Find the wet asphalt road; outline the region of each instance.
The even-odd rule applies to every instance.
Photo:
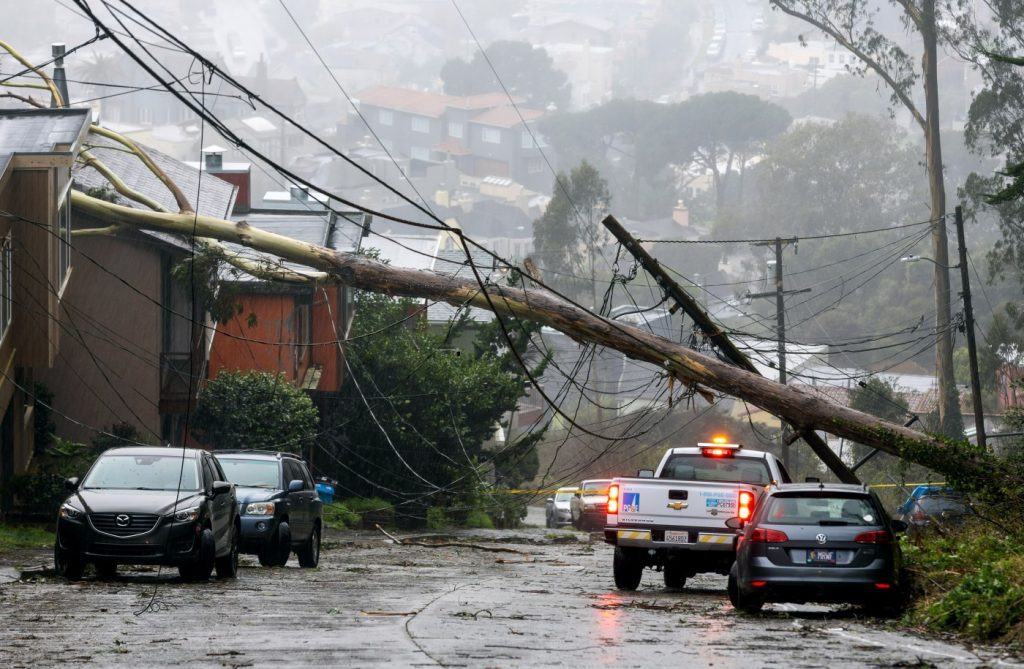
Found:
[[[901,628],[896,622],[865,618],[855,608],[773,605],[757,616],[740,615],[728,604],[723,576],[697,576],[680,592],[666,592],[657,573],[648,571],[639,592],[619,593],[611,581],[611,548],[583,534],[529,528],[521,531],[471,531],[445,539],[519,552],[490,552],[471,548],[399,546],[374,532],[328,534],[318,570],[300,570],[294,557],[285,568],[266,569],[244,557],[239,579],[186,585],[178,580],[176,571],[121,571],[115,580],[66,583],[43,572],[0,584],[0,667],[74,666],[100,667],[182,665],[193,667],[300,666],[497,667],[532,666],[619,667],[795,667],[1024,666],[1024,661],[996,648],[981,649],[929,639]]]

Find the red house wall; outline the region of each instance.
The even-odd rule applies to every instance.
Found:
[[[292,318],[295,308],[295,297],[290,294],[272,294],[268,295],[239,295],[243,310],[228,322],[218,323],[217,332],[213,339],[209,363],[209,377],[214,378],[220,370],[257,370],[284,373],[288,380],[294,382],[296,378],[292,345],[295,341],[295,326]],[[256,314],[255,324],[249,327],[249,314]]]

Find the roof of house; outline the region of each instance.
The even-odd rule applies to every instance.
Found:
[[[198,213],[219,218],[227,218],[233,208],[237,187],[154,149],[142,146],[154,163],[164,171],[192,203]],[[92,143],[91,153],[125,182],[128,187],[149,197],[171,211],[178,211],[177,203],[168,188],[134,155],[125,151],[120,145],[104,138],[95,138]],[[75,187],[83,191],[99,187],[112,188],[108,180],[92,167],[76,165],[74,169]],[[144,205],[119,195],[118,204],[139,209],[149,209]]]
[[[448,108],[470,111],[485,110],[509,105],[510,98],[503,93],[489,93],[466,96],[456,96],[388,86],[378,86],[362,91],[358,96],[359,103],[431,117],[442,117]],[[515,97],[511,100],[517,103],[522,102],[522,98]],[[541,112],[531,112],[540,116]]]
[[[0,110],[0,175],[4,174],[16,155],[23,154],[39,154],[70,153],[80,141],[87,129],[91,116],[91,110],[83,108],[60,109],[8,109]],[[73,160],[73,156],[68,155],[68,164]]]
[[[516,108],[510,105],[495,107],[473,117],[470,122],[491,126],[509,128],[540,118],[545,113],[540,111],[521,107]]]

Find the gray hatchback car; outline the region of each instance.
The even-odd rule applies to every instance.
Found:
[[[731,603],[740,611],[755,612],[766,602],[843,602],[865,605],[881,613],[898,609],[901,600],[900,579],[902,556],[895,533],[905,530],[905,523],[889,519],[875,494],[862,485],[814,483],[810,484],[784,484],[768,489],[738,540],[737,556],[729,577],[728,590]],[[739,518],[727,521],[731,527],[740,528]]]

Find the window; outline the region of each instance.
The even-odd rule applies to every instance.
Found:
[[[59,208],[58,215],[58,279],[57,283],[58,287],[62,286],[70,268],[71,248],[72,239],[71,230],[71,221],[70,190]]]
[[[501,144],[501,133],[499,129],[494,128],[484,127],[481,133],[481,138],[484,143],[497,144]]]
[[[381,109],[378,114],[378,119],[380,124],[386,126],[392,126],[394,122],[392,110],[385,110]]]
[[[415,146],[410,148],[410,157],[414,159],[421,160],[425,161],[430,160],[430,151],[428,148]]]
[[[0,246],[0,339],[5,334],[12,320],[13,279],[12,272],[12,239],[9,233]]]
[[[448,133],[449,137],[458,139],[462,139],[464,135],[464,131],[463,124],[455,121],[450,121],[448,124]]]
[[[411,127],[412,131],[422,133],[430,133],[430,121],[428,118],[419,116],[413,116],[411,119]]]
[[[521,134],[521,148],[526,149],[530,149],[537,148],[537,144],[534,140],[534,137],[529,132],[523,131]]]
[[[312,338],[311,307],[309,303],[297,305],[293,316],[294,340],[294,347],[293,345],[295,373],[299,373],[299,368],[309,355]]]
[[[527,161],[527,169],[528,173],[532,174],[536,174],[544,171],[544,164],[541,158],[532,158]]]

